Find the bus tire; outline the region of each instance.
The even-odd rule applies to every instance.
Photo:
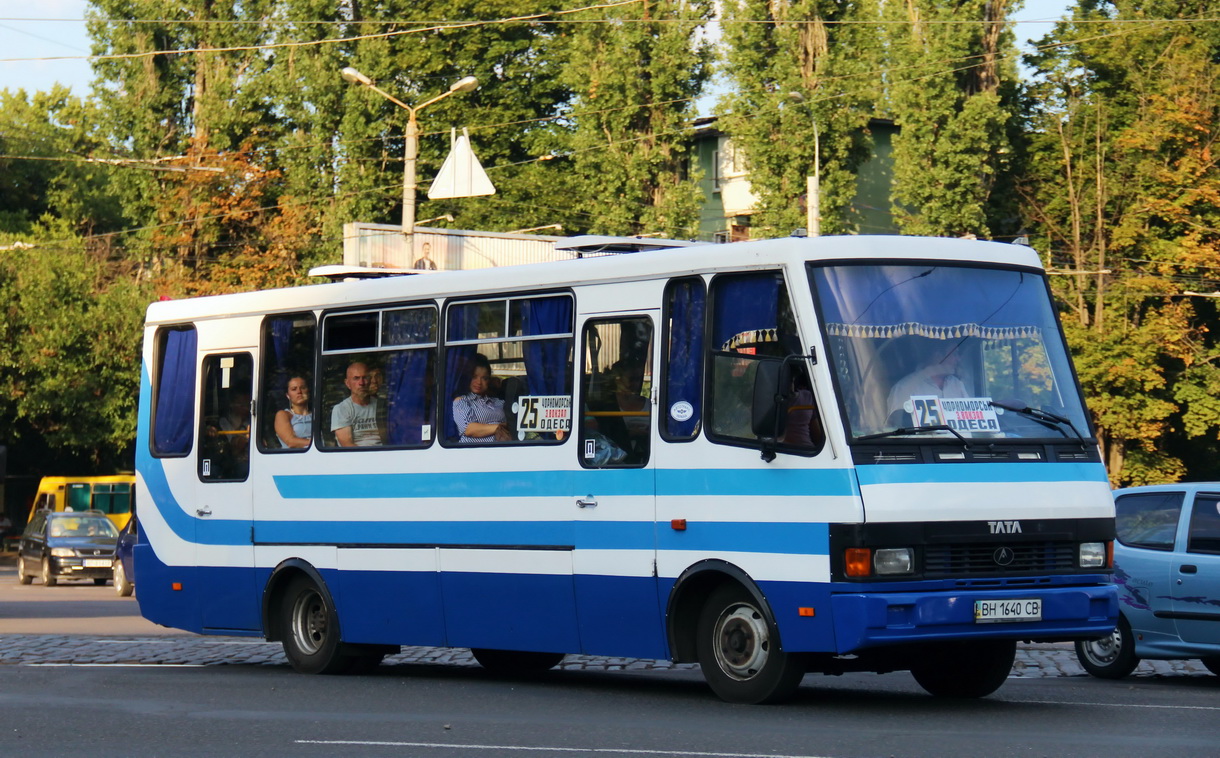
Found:
[[[516,675],[536,673],[548,670],[559,664],[565,656],[561,653],[554,653],[481,649],[471,649],[472,655],[484,669],[497,674]]]
[[[910,670],[917,683],[933,696],[948,698],[981,698],[995,692],[1006,680],[1012,668],[1016,651],[1016,640],[976,640],[932,645],[920,650]]]
[[[25,565],[24,557],[20,556],[18,558],[18,580],[20,584],[25,585],[31,584],[33,580],[33,576],[27,573]]]
[[[1114,631],[1108,636],[1092,640],[1075,641],[1075,649],[1078,660],[1083,668],[1090,674],[1096,677],[1106,679],[1120,679],[1129,675],[1139,665],[1139,660],[1135,655],[1133,638],[1129,622],[1120,614]]]
[[[297,672],[309,674],[332,674],[345,673],[350,669],[352,661],[344,652],[340,637],[340,629],[338,617],[329,594],[312,580],[304,576],[297,576],[290,581],[281,597],[280,612],[280,626],[283,631],[282,643],[285,654],[290,664]]]
[[[49,557],[44,557],[42,563],[42,574],[41,574],[44,586],[51,587],[58,585],[58,578],[52,573],[50,565]]]
[[[716,695],[727,702],[747,704],[777,703],[788,699],[794,694],[806,672],[807,662],[805,656],[790,654],[782,649],[777,628],[760,607],[760,603],[746,589],[735,583],[728,583],[713,591],[700,613],[697,625],[697,656],[705,679]]]

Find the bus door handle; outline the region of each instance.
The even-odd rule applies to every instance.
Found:
[[[579,508],[595,508],[598,504],[594,496],[590,495],[585,498],[579,499],[576,502]]]
[[[202,517],[209,517],[212,515],[212,511],[209,506],[205,506],[197,509],[196,512],[197,516]]]

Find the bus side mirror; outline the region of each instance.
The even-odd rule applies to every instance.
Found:
[[[758,361],[754,379],[752,408],[751,429],[756,437],[774,440],[782,437],[786,426],[788,406],[791,402],[791,370],[786,360],[765,358]]]

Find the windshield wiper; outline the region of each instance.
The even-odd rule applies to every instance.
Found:
[[[911,435],[937,431],[949,431],[969,449],[971,443],[960,432],[947,425],[939,424],[916,427],[903,427],[888,431],[856,437],[856,441],[865,441],[890,437]]]
[[[1068,418],[1052,412],[1037,408],[1016,406],[989,400],[991,406],[1024,415],[1048,427],[1057,430],[1066,438],[1070,437],[1063,428],[1065,424],[1077,437],[1084,444],[1085,439]]]

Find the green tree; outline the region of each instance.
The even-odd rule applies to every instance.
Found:
[[[134,278],[127,266],[84,251],[79,241],[63,242],[72,236],[64,224],[39,231],[41,237],[62,240],[54,245],[36,244],[29,248],[13,249],[11,237],[0,237],[0,278],[0,345],[0,420],[12,470],[44,472],[88,470],[106,472],[133,467],[132,446],[135,434],[142,315],[150,297],[146,286]]]
[[[578,16],[582,23],[569,30],[565,39],[563,80],[577,94],[568,115],[572,126],[563,167],[571,173],[578,208],[585,218],[572,218],[564,223],[568,230],[620,235],[651,234],[674,237],[691,237],[697,229],[699,198],[697,183],[688,179],[690,124],[695,114],[695,100],[709,80],[711,50],[702,33],[712,11],[711,2],[677,2],[650,0],[627,7],[589,11]]]
[[[989,237],[1016,233],[1018,225],[1011,191],[1012,159],[1019,106],[1013,39],[1005,24],[1013,0],[968,0],[959,3],[942,0],[906,0],[883,4],[882,19],[886,21],[886,105],[900,130],[893,141],[893,208],[901,230],[909,234]]]
[[[1215,301],[1188,293],[1220,290],[1220,175],[1213,152],[1220,133],[1220,40],[1213,23],[1192,21],[1207,9],[1202,2],[1098,2],[1087,0],[1043,42],[1057,45],[1032,60],[1040,74],[1029,100],[1030,159],[1020,187],[1026,216],[1036,223],[1039,244],[1048,252],[1055,290],[1066,306],[1065,323],[1114,484],[1131,484],[1176,480],[1188,474],[1215,476],[1220,431],[1220,353],[1210,327],[1216,316]],[[1133,22],[1159,17],[1177,20]]]
[[[68,228],[81,233],[102,233],[116,230],[123,225],[119,206],[111,193],[110,178],[116,168],[89,160],[98,153],[106,154],[104,138],[99,133],[99,115],[93,103],[72,96],[66,88],[58,85],[48,92],[0,91],[0,157],[0,165],[0,232],[27,234],[33,232],[43,218],[63,220]]]
[[[869,156],[872,144],[868,129],[869,119],[879,115],[876,104],[880,96],[877,72],[881,58],[878,26],[864,22],[877,21],[877,3],[840,0],[796,0],[779,4],[761,0],[737,0],[724,5],[725,73],[732,87],[719,106],[723,128],[748,158],[751,187],[758,199],[758,210],[753,221],[756,236],[782,236],[807,223],[805,210],[807,178],[814,169],[815,141],[819,150],[821,232],[830,234],[851,232],[859,222],[852,212],[857,167]]]
[[[458,228],[504,230],[551,223],[551,207],[568,204],[555,201],[559,172],[553,164],[534,162],[556,149],[552,120],[571,95],[559,79],[560,67],[553,49],[557,34],[551,24],[520,21],[499,24],[499,20],[557,10],[560,3],[544,0],[527,5],[503,0],[449,2],[385,0],[354,5],[345,33],[358,39],[341,47],[342,65],[351,65],[375,80],[378,87],[412,107],[440,94],[461,77],[476,76],[480,88],[430,104],[418,114],[421,134],[418,166],[417,220],[453,214]],[[328,74],[337,87],[345,87],[340,96],[337,212],[346,220],[392,223],[400,222],[406,111],[366,88],[342,83],[336,66]],[[428,201],[426,191],[449,150],[450,128],[469,127],[473,148],[496,185],[497,193],[489,197]]]

